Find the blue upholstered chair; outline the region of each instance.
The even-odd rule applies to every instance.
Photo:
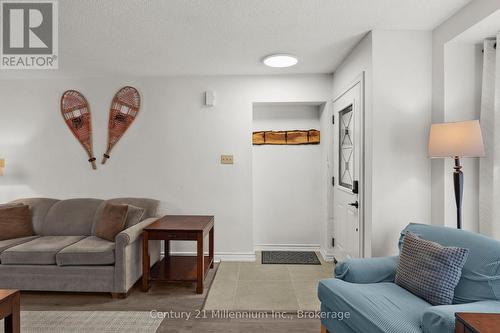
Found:
[[[410,231],[424,239],[439,243],[444,246],[455,246],[469,249],[469,256],[463,269],[461,278],[456,288],[452,305],[433,306],[394,283],[395,273],[399,258],[398,256],[366,259],[353,259],[337,264],[335,271],[336,278],[321,280],[318,287],[318,295],[321,302],[321,323],[323,332],[338,333],[345,332],[378,333],[386,332],[395,333],[454,333],[455,322],[454,313],[462,312],[500,313],[500,242],[476,233],[450,228],[419,224],[409,224],[403,232],[399,242],[401,248],[404,231]]]

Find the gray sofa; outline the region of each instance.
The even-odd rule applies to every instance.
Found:
[[[130,289],[142,275],[142,230],[156,219],[159,202],[151,199],[123,198],[107,200],[93,199],[77,199],[61,200],[41,198],[15,200],[29,206],[32,214],[32,219],[35,236],[0,241],[0,289],[15,289],[37,291],[104,292],[109,292],[115,297],[125,297]],[[119,233],[114,243],[94,236],[95,225],[106,202],[117,204],[128,204],[143,208],[145,212],[142,221],[134,225],[128,225],[125,230]],[[150,241],[149,248],[152,265],[160,259],[160,241]]]

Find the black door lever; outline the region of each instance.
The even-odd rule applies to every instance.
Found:
[[[359,208],[359,204],[357,200],[356,202],[347,204],[351,206],[352,206],[358,209]]]
[[[357,194],[359,193],[359,181],[355,180],[354,182],[353,180],[352,193]]]

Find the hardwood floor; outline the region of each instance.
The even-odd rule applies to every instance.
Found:
[[[154,284],[148,293],[142,293],[139,283],[134,287],[126,299],[112,299],[109,294],[64,293],[46,292],[23,292],[21,298],[21,309],[28,311],[62,311],[66,310],[77,311],[142,311],[179,312],[191,313],[191,317],[195,316],[202,308],[211,285],[218,265],[210,271],[207,277],[203,294],[195,294],[193,283],[186,283],[168,284],[158,283]],[[217,332],[234,333],[259,333],[263,332],[270,333],[296,332],[305,333],[318,333],[320,329],[319,320],[311,319],[299,319],[294,315],[288,313],[286,319],[265,318],[259,319],[211,319],[211,314],[207,313],[208,319],[165,319],[157,332],[162,333],[213,333]]]
[[[213,333],[217,332],[232,333],[260,333],[264,332],[281,333],[316,333],[320,332],[320,326],[319,321],[313,320],[297,320],[284,320],[280,321],[270,320],[252,320],[248,321],[242,320],[223,321],[217,320],[196,320],[191,322],[183,321],[163,322],[157,332],[160,333]]]

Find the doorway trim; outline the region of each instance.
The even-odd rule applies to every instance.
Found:
[[[359,181],[361,185],[359,189],[358,198],[361,203],[359,211],[359,225],[360,229],[359,236],[359,251],[361,259],[365,257],[365,248],[366,226],[365,220],[366,202],[366,186],[365,161],[366,157],[365,140],[365,133],[366,129],[365,124],[365,71],[363,71],[345,89],[332,100],[332,105],[354,87],[358,84],[360,84],[361,94],[359,106],[360,108],[360,117],[361,139],[360,141],[361,159],[359,167]],[[332,162],[332,175],[336,175],[337,170],[335,170]],[[331,142],[335,142],[334,134],[332,130]],[[333,107],[331,112],[334,113]],[[331,149],[334,149],[333,144]]]

